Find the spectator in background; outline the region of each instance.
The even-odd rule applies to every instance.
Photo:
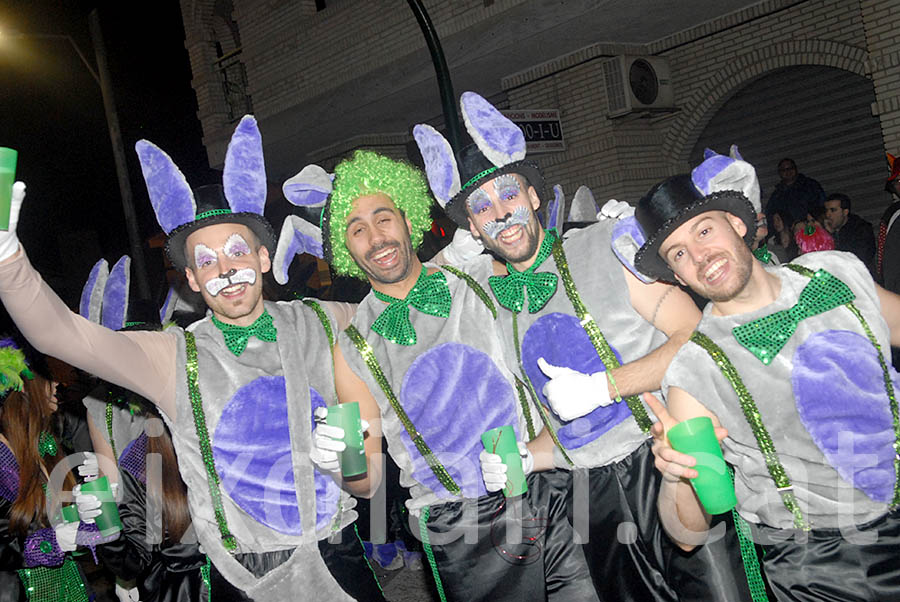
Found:
[[[835,250],[853,252],[866,266],[870,273],[874,273],[874,261],[876,248],[874,231],[871,223],[863,219],[858,215],[851,212],[851,199],[846,194],[838,193],[830,193],[825,202],[825,220],[824,225],[834,238]]]
[[[777,211],[772,216],[772,228],[771,233],[767,239],[767,245],[769,250],[779,259],[780,263],[787,263],[793,260],[799,253],[797,245],[792,234],[792,224],[786,211]]]
[[[823,224],[825,215],[823,206],[808,213],[805,221],[798,221],[793,226],[795,240],[799,250],[799,254],[803,254],[816,251],[830,250],[834,250],[834,239],[826,229]]]
[[[880,220],[876,254],[876,268],[875,272],[876,282],[895,292],[900,292],[900,261],[897,254],[900,250],[900,230],[892,229],[900,213],[900,161],[896,161],[895,157],[887,152],[887,158],[890,170],[890,174],[885,184],[885,190],[892,195],[893,202],[887,207]],[[891,276],[897,288],[890,288],[886,283],[888,272],[892,272]],[[888,235],[892,233],[891,249],[892,255],[886,253]]]
[[[769,227],[772,230],[772,216],[779,211],[786,211],[790,215],[791,223],[805,219],[807,214],[824,205],[825,195],[819,182],[800,173],[793,159],[785,158],[778,163],[778,172],[781,179],[769,199],[766,209],[766,214]]]

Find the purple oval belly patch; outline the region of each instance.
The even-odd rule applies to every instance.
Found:
[[[240,388],[225,406],[215,430],[212,445],[217,470],[223,491],[240,507],[257,521],[281,533],[298,535],[302,533],[291,459],[285,380],[280,377],[261,377]],[[315,471],[316,491],[317,529],[326,526],[335,512],[340,492],[331,478],[322,475]],[[310,388],[312,411],[326,403],[318,392]]]
[[[527,329],[522,342],[522,360],[527,375],[530,379],[542,403],[549,407],[542,390],[548,379],[538,367],[537,359],[542,357],[552,365],[568,367],[587,374],[606,370],[588,336],[582,327],[577,317],[560,313],[550,313],[539,318]],[[564,424],[557,432],[560,441],[567,449],[575,449],[586,445],[629,417],[632,413],[625,402],[599,407],[589,414]],[[621,358],[617,350],[612,348],[617,359],[621,364]]]
[[[482,432],[504,425],[512,425],[519,439],[523,437],[519,431],[515,397],[512,387],[489,356],[481,351],[460,343],[445,343],[432,348],[417,358],[404,375],[399,401],[416,429],[447,470],[466,498],[478,498],[486,493],[480,469],[479,454],[484,449],[480,439]],[[453,497],[436,478],[404,429],[401,433],[401,439],[413,462],[412,476],[441,497]]]
[[[811,335],[795,352],[793,360],[792,386],[800,419],[825,458],[844,480],[851,483],[876,502],[891,502],[895,480],[893,443],[895,439],[893,423],[882,370],[875,348],[866,337],[850,331],[831,330]],[[895,390],[898,380],[896,372],[891,369]]]

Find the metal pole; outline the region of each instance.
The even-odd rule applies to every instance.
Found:
[[[437,33],[421,0],[408,0],[409,5],[416,17],[431,54],[437,78],[447,133],[447,138],[454,151],[458,152],[461,146],[460,137],[460,127],[455,98],[449,72]]]
[[[151,296],[142,246],[134,208],[123,143],[112,90],[106,57],[106,53],[97,9],[95,7],[89,14],[90,29],[98,67],[100,85],[114,156],[127,232],[129,240],[133,265],[132,270],[132,277],[136,281],[140,298],[151,301]]]

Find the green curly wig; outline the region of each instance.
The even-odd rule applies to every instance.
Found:
[[[392,199],[396,207],[401,210],[410,221],[412,227],[410,233],[411,243],[414,251],[421,245],[424,233],[431,225],[430,208],[432,201],[426,180],[422,172],[408,163],[394,160],[370,151],[357,150],[350,159],[345,159],[335,167],[335,175],[332,192],[323,215],[323,237],[326,243],[326,257],[338,274],[353,276],[365,280],[366,276],[353,259],[346,245],[346,221],[355,200],[363,196],[382,193]]]

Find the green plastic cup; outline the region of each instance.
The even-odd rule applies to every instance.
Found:
[[[122,525],[115,500],[107,477],[103,476],[95,480],[86,482],[81,485],[81,491],[84,493],[90,493],[98,497],[101,503],[101,513],[94,520],[102,536],[107,536],[112,535],[122,529]]]
[[[678,451],[695,457],[697,462],[694,467],[699,476],[690,480],[700,501],[708,513],[715,515],[730,511],[736,504],[736,499],[733,482],[724,460],[719,442],[715,436],[714,427],[709,417],[703,416],[683,421],[668,430],[667,436],[672,447]]]
[[[507,468],[507,481],[503,491],[505,497],[513,497],[521,495],[528,489],[514,430],[509,424],[483,432],[481,439],[486,451],[499,455]]]
[[[328,407],[327,424],[344,428],[344,436],[343,441],[347,447],[340,453],[341,472],[344,477],[352,477],[367,473],[367,463],[364,446],[364,439],[358,402],[348,402]]]
[[[10,207],[11,203],[12,187],[15,180],[15,175],[17,160],[17,151],[13,149],[5,147],[0,147],[0,230],[7,231],[9,227]]]
[[[75,522],[79,522],[80,520],[78,513],[77,507],[75,504],[72,504],[61,507],[61,517],[64,522],[68,523]]]

